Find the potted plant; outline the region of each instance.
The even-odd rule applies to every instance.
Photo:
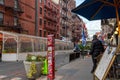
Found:
[[[24,62],[25,69],[26,73],[28,79],[33,79],[34,80],[39,77],[41,76],[42,65],[45,58],[46,57],[44,57],[40,55],[36,55],[28,54],[25,61]]]

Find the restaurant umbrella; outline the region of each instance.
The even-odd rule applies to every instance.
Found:
[[[119,31],[119,37],[120,35],[120,24],[119,20],[120,10],[120,0],[85,0],[84,2],[74,9],[73,8],[72,12],[80,15],[88,19],[89,20],[98,20],[103,19],[116,18]]]

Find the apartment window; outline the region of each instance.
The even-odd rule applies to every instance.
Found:
[[[44,31],[44,37],[46,37],[46,31]]]
[[[42,14],[42,8],[40,6],[40,14]]]
[[[3,13],[0,13],[0,24],[3,24]]]
[[[40,33],[40,37],[42,37],[42,31],[41,29],[39,35]]]
[[[42,2],[42,0],[38,0],[40,1],[41,4]]]
[[[44,15],[46,15],[47,11],[46,13],[46,9],[44,9]]]
[[[48,12],[49,17],[50,16],[50,12]]]
[[[16,0],[14,0],[14,8],[18,8],[18,1]]]
[[[48,32],[48,35],[50,35],[50,32]]]
[[[44,0],[44,4],[46,4],[46,0]]]
[[[48,3],[48,4],[50,8],[50,3]]]
[[[44,21],[44,24],[46,24],[46,21]]]
[[[48,22],[49,27],[50,26],[50,22]]]
[[[17,26],[18,18],[14,17],[14,26]]]
[[[39,24],[42,25],[42,19],[40,17]]]
[[[4,4],[4,0],[0,0],[0,4]]]

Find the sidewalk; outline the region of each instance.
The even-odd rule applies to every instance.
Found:
[[[85,57],[84,59],[78,58],[80,59],[75,60],[70,63],[66,65],[65,65],[57,70],[55,75],[55,77],[56,75],[55,80],[93,80],[93,76],[90,72],[92,68],[92,64],[91,57]],[[38,79],[36,80],[46,80],[48,79],[44,76]]]

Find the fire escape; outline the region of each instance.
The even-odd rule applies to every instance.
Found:
[[[20,15],[24,12],[23,11],[20,5],[20,0],[5,0],[4,3],[5,1],[4,6],[4,7],[6,14],[8,12],[11,17],[12,15],[12,21],[8,20],[8,21],[3,22],[3,26],[7,27],[5,29],[5,30],[10,31],[17,32],[18,33],[22,33],[23,29],[22,27],[19,19],[20,19]]]
[[[58,20],[57,19],[54,15],[57,15],[57,11],[56,11],[53,9],[52,8],[49,2],[47,2],[44,4],[44,8],[46,9],[44,12],[44,18],[47,20],[45,26],[44,24],[45,29],[52,31],[56,31],[56,27],[53,25],[57,24]],[[48,23],[49,21],[49,25]]]
[[[68,0],[63,0],[64,5],[60,5],[62,6],[62,11],[63,13],[61,15],[63,21],[65,21],[61,23],[62,29],[61,35],[65,37],[68,37],[67,30],[69,27],[67,24],[68,20],[68,15],[67,17],[68,10],[67,5],[68,7]]]

